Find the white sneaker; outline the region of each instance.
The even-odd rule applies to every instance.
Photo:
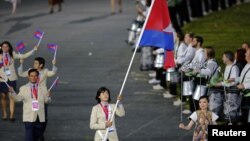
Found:
[[[176,96],[169,93],[163,93],[163,97],[166,98],[172,98]]]
[[[166,94],[170,94],[168,90],[166,90],[163,94],[163,95]]]
[[[160,82],[160,80],[156,80],[155,78],[152,79],[147,82],[150,84],[159,84]]]
[[[191,114],[191,111],[187,109],[186,109],[181,112],[184,114]]]
[[[196,21],[198,18],[191,17],[190,20],[192,21]]]
[[[207,12],[203,12],[203,15],[206,16],[209,14]]]
[[[159,83],[158,85],[154,85],[153,88],[155,90],[164,90],[164,86],[163,88]]]
[[[180,106],[181,104],[184,105],[185,103],[186,102],[181,102],[181,100],[179,98],[178,100],[173,102],[173,105],[176,106]]]
[[[149,77],[155,78],[156,76],[156,72],[151,72],[153,73],[149,73]]]

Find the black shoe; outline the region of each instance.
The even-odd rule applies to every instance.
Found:
[[[2,118],[3,121],[6,121],[8,119],[6,118]]]
[[[44,136],[42,136],[40,140],[39,138],[39,141],[45,141]]]
[[[54,12],[52,9],[49,13],[49,14],[53,14]]]
[[[139,47],[138,46],[136,53],[140,53],[141,52],[141,48]],[[135,48],[133,48],[132,51],[133,53],[135,50]]]
[[[14,118],[9,118],[10,123],[11,122],[15,122],[16,119]]]

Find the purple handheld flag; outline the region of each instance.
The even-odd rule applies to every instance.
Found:
[[[38,30],[34,33],[34,37],[38,39],[41,39],[43,36],[44,32]]]
[[[19,53],[23,51],[25,49],[25,45],[22,41],[16,44],[16,49]]]

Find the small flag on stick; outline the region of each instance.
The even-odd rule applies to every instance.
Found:
[[[20,42],[16,44],[16,48],[17,52],[21,53],[25,48],[25,46],[24,42],[20,41],[22,42]]]
[[[48,44],[47,46],[49,50],[53,52],[54,54],[53,60],[57,59],[56,58],[58,46],[57,44]]]
[[[39,30],[38,30],[34,33],[34,37],[38,39],[39,39],[39,40],[37,44],[37,46],[39,46],[41,42],[44,35],[44,32],[43,32]]]

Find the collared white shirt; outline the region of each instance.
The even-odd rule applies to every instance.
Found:
[[[206,61],[205,64],[206,67],[201,69],[200,74],[203,75],[207,76],[208,78],[212,76],[214,72],[215,75],[216,74],[216,70],[218,67],[218,65],[216,61],[214,60],[216,59],[210,59]]]
[[[183,58],[185,54],[184,53],[186,50],[188,46],[183,42],[182,41],[179,45],[179,41],[177,45],[176,44],[175,53],[175,59],[177,59],[177,60],[181,58],[182,56]]]
[[[235,80],[239,77],[239,70],[237,66],[233,64],[229,65],[227,65],[224,72],[224,80],[232,79],[236,79]],[[226,86],[230,86],[228,87],[232,86],[236,86],[237,82],[238,81],[234,81],[234,82],[227,83]]]
[[[250,63],[249,63],[247,64],[246,64],[241,73],[240,78],[240,83],[242,83],[244,85],[245,89],[250,89],[250,72],[249,67],[250,69]],[[244,75],[245,77],[243,81],[243,79]]]
[[[190,43],[188,46],[181,56],[182,57],[177,58],[177,64],[182,64],[186,63],[190,61],[194,58],[196,50]]]
[[[188,64],[188,68],[196,69],[197,68],[202,68],[204,66],[205,58],[204,53],[204,49],[202,48],[200,48],[196,50],[195,55],[191,62],[191,63]]]
[[[108,106],[109,104],[110,103],[106,102],[101,101],[101,105],[104,106]]]

